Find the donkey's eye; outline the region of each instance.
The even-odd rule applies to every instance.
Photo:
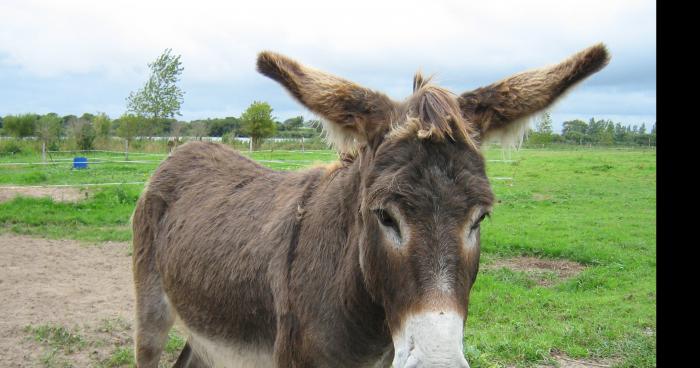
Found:
[[[393,218],[387,211],[381,209],[376,211],[377,218],[378,218],[380,223],[384,226],[393,228],[397,230],[398,230],[398,226],[396,222]]]
[[[487,213],[485,213],[475,221],[471,227],[471,229],[472,231],[477,229],[480,225],[483,220],[490,214]]]
[[[404,239],[402,238],[400,222],[395,219],[388,211],[381,209],[375,209],[374,213],[377,219],[381,226],[382,231],[387,238],[394,242],[396,246],[400,246],[404,243]]]
[[[393,218],[389,212],[382,209],[377,209],[375,213],[381,225],[385,227],[394,231],[396,236],[400,239],[401,236],[400,227],[397,221]]]

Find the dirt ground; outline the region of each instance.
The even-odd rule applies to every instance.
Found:
[[[128,350],[132,345],[134,299],[131,275],[131,261],[127,243],[110,242],[98,245],[86,245],[70,240],[52,240],[5,234],[0,234],[0,359],[2,367],[114,367],[122,365],[109,361],[119,349]],[[569,277],[584,268],[580,264],[566,261],[521,258],[499,260],[486,266],[490,268],[508,267],[518,271],[530,271],[539,272],[544,269]],[[61,326],[80,335],[86,343],[83,347],[68,351],[63,347],[37,341],[27,326],[37,327],[42,325]],[[599,367],[610,367],[611,361],[583,361],[570,359],[561,354],[552,354],[558,366],[566,368]],[[176,358],[176,354],[164,357],[163,366],[168,366]]]
[[[8,201],[19,195],[26,197],[49,197],[56,201],[77,201],[86,198],[89,192],[77,188],[67,187],[20,187],[0,186],[0,202]]]
[[[22,367],[45,366],[41,361],[47,353],[46,348],[30,338],[31,334],[24,329],[28,326],[52,325],[78,329],[87,342],[106,340],[104,346],[90,346],[82,351],[70,354],[70,361],[74,366],[87,367],[108,356],[115,345],[125,345],[128,341],[115,341],[111,340],[130,340],[130,326],[133,320],[132,313],[134,302],[131,271],[131,258],[128,254],[128,244],[110,242],[99,245],[82,245],[74,241],[41,239],[0,233],[0,353],[3,367]],[[120,328],[107,328],[116,321],[120,323]]]
[[[524,272],[539,285],[544,286],[549,286],[575,276],[584,270],[585,266],[579,263],[567,260],[557,259],[546,259],[534,257],[516,257],[510,258],[498,259],[491,263],[483,265],[482,269],[487,270],[497,270],[503,268],[509,269],[513,271]]]

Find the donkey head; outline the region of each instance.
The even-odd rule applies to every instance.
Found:
[[[480,251],[480,222],[490,213],[494,197],[487,178],[480,143],[497,135],[503,141],[522,139],[529,117],[550,105],[573,85],[605,66],[610,58],[604,45],[599,44],[579,52],[557,65],[517,74],[493,84],[457,96],[418,75],[414,79],[414,93],[403,102],[396,102],[384,95],[339,78],[302,65],[281,55],[268,52],[259,54],[257,70],[282,84],[297,100],[325,119],[324,126],[329,141],[341,152],[352,155],[359,166],[360,179],[359,218],[359,264],[367,290],[375,301],[384,307],[394,346],[393,367],[468,367],[463,352],[463,328],[467,313],[469,293],[477,275]]]

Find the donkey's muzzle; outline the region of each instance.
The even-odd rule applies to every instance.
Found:
[[[464,322],[463,318],[454,312],[427,311],[408,317],[403,324],[402,330],[393,336],[394,348],[395,353],[392,368],[470,368],[463,354],[463,328]]]

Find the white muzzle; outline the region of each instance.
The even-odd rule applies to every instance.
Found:
[[[395,353],[392,368],[418,368],[422,367],[449,368],[470,368],[464,356],[463,349],[463,319],[457,314],[453,312],[440,312],[430,311],[414,315],[407,318],[403,325],[402,330],[393,336],[394,348]]]

